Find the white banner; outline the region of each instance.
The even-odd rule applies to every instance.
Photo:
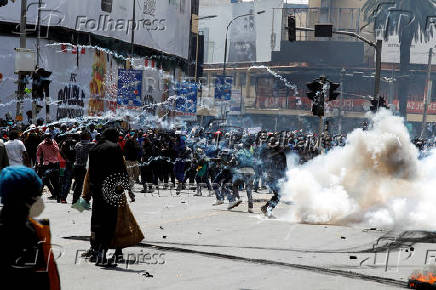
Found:
[[[410,55],[411,56],[410,63],[413,64],[428,64],[428,57],[430,48],[434,48],[436,44],[436,35],[427,42],[423,41],[413,41],[411,46]],[[400,44],[399,39],[397,35],[391,35],[387,41],[383,38],[382,59],[382,63],[400,63]],[[436,63],[436,59],[434,56],[432,63],[434,66]]]
[[[144,0],[136,1],[135,12],[135,21],[133,21],[133,1],[117,0],[62,0],[60,1],[45,1],[40,11],[41,16],[40,23],[44,26],[54,27],[58,26],[81,31],[90,32],[94,34],[117,39],[130,43],[132,38],[132,31],[134,31],[134,43],[148,47],[187,59],[188,58],[191,9],[191,0]],[[14,3],[9,1],[8,5],[0,8],[0,21],[19,23],[21,0]],[[28,32],[35,33],[38,13],[38,1],[29,4],[27,14],[27,22],[30,27]]]

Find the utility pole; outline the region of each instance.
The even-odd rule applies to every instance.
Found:
[[[37,52],[36,57],[37,68],[39,68],[40,50],[40,37],[41,33],[40,26],[41,8],[42,0],[39,0],[38,3],[38,7],[37,26],[37,43],[36,48]],[[33,99],[32,102],[32,123],[35,124],[36,124],[37,118],[37,103],[36,99]]]
[[[377,40],[375,48],[376,52],[376,69],[375,80],[374,97],[377,98],[379,97],[380,90],[381,76],[381,68],[382,44],[382,40]]]
[[[341,135],[342,133],[342,122],[343,120],[342,115],[344,111],[343,109],[344,105],[344,89],[343,91],[345,75],[346,71],[345,68],[342,68],[341,73],[341,89],[340,94],[339,113],[339,119],[338,130]]]
[[[18,73],[18,85],[17,98],[16,117],[16,121],[21,121],[23,120],[22,111],[22,104],[24,97],[26,84],[25,83],[26,73],[21,71],[19,72]],[[27,4],[27,0],[21,0],[21,6],[20,29],[20,48],[26,48],[26,16]]]
[[[426,135],[427,114],[428,109],[428,105],[431,99],[432,89],[431,70],[432,72],[432,60],[433,50],[431,47],[429,51],[428,62],[427,80],[426,87],[426,92],[424,92],[423,107],[424,105],[423,111],[423,115],[421,133],[420,137],[425,139]]]

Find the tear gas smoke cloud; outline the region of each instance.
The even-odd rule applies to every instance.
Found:
[[[292,208],[291,217],[292,222],[338,224],[364,223],[374,226],[389,226],[405,228],[436,229],[436,195],[434,191],[436,187],[436,151],[431,152],[429,156],[422,160],[418,160],[418,152],[415,146],[411,143],[409,134],[403,123],[403,119],[392,115],[389,111],[383,110],[373,117],[374,126],[368,132],[358,128],[349,135],[347,145],[343,147],[338,147],[326,154],[318,157],[305,165],[292,168],[287,172],[288,180],[283,186],[282,191],[284,198],[294,201],[296,206]]]

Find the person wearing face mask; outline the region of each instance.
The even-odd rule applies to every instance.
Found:
[[[0,213],[0,254],[0,272],[2,276],[2,284],[13,285],[13,289],[46,289],[55,290],[60,289],[60,279],[57,267],[50,244],[50,232],[48,220],[33,220],[42,213],[44,206],[41,196],[43,187],[43,183],[34,170],[22,166],[18,167],[6,167],[0,174],[0,194],[3,207]]]

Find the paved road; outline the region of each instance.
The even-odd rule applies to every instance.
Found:
[[[63,249],[63,255],[58,260],[62,282],[62,289],[398,289],[405,288],[407,279],[410,273],[424,264],[426,251],[432,247],[427,233],[407,233],[407,237],[398,238],[401,232],[388,229],[367,229],[364,225],[344,226],[291,224],[285,217],[292,209],[291,205],[281,204],[275,211],[276,219],[267,219],[260,215],[260,207],[269,196],[265,193],[255,195],[255,214],[248,214],[246,202],[232,211],[226,211],[226,205],[211,207],[215,197],[192,197],[193,191],[185,191],[179,197],[168,191],[160,191],[160,195],[143,194],[137,191],[137,199],[130,206],[145,235],[145,239],[136,247],[125,249],[123,253],[132,260],[129,265],[121,264],[116,269],[101,269],[76,256],[89,247],[90,212],[80,213],[66,205],[46,200],[46,209],[41,217],[50,218],[54,243]],[[385,238],[376,243],[380,237],[396,237],[398,241],[390,247],[403,249],[392,249],[386,269]],[[374,244],[379,252],[376,257],[373,251]],[[154,277],[147,277],[146,272]]]

